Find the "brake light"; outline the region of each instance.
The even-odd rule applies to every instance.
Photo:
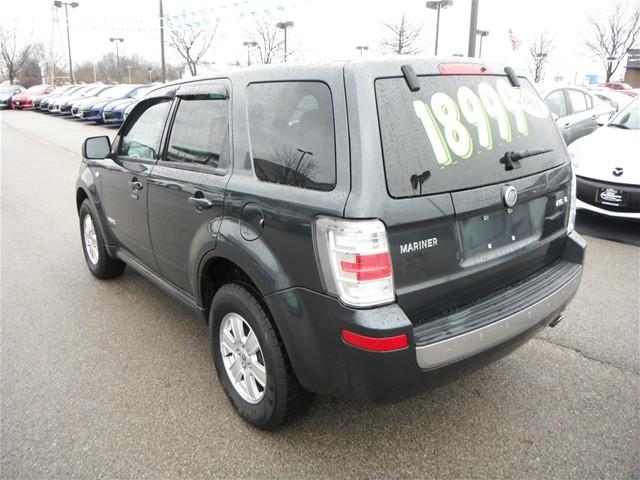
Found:
[[[380,220],[348,220],[325,217],[318,217],[315,222],[315,237],[320,269],[327,292],[336,295],[346,304],[358,307],[372,306],[392,302],[395,298],[392,268],[385,226]]]
[[[349,345],[365,350],[377,352],[381,352],[399,350],[407,348],[409,344],[407,335],[403,334],[389,337],[371,337],[362,335],[343,329],[341,332],[342,340]]]
[[[341,261],[341,267],[343,271],[351,273],[356,273],[356,277],[358,281],[375,280],[388,277],[391,272],[390,258],[388,253],[379,253],[381,254],[361,255],[355,255],[355,262]]]

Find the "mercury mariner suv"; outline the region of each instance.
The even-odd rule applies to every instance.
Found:
[[[101,280],[118,277],[127,265],[206,317],[215,369],[226,394],[240,416],[261,429],[274,429],[309,404],[312,394],[353,395],[374,402],[393,402],[441,384],[506,355],[545,327],[559,322],[581,279],[585,242],[574,230],[576,184],[566,147],[547,107],[529,82],[507,66],[470,59],[401,59],[316,65],[253,67],[159,86],[136,105],[112,141],[106,136],[86,139],[76,192],[83,251],[90,272]]]

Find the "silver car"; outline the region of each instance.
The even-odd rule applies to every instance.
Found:
[[[575,86],[559,86],[544,91],[542,95],[558,126],[567,145],[578,139],[595,131],[598,127],[606,122],[616,110],[612,105],[599,99],[589,91]]]

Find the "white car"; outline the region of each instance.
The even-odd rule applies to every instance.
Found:
[[[605,125],[589,135],[578,139],[568,147],[571,156],[577,180],[577,208],[609,216],[629,219],[640,220],[640,96],[609,120]]]

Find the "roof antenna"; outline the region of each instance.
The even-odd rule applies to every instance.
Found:
[[[401,70],[406,81],[410,91],[415,92],[420,90],[420,84],[417,76],[414,70],[409,64],[401,66]]]
[[[509,79],[510,82],[513,87],[521,87],[520,82],[517,76],[512,67],[508,66],[504,67],[504,71]]]

